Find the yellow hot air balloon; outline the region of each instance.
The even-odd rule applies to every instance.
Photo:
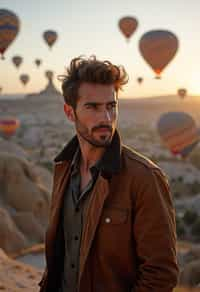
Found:
[[[187,89],[183,88],[178,89],[178,93],[177,91],[179,97],[183,99],[184,98],[186,97],[187,93]]]
[[[0,121],[0,131],[3,136],[7,138],[10,137],[15,134],[20,125],[20,121],[18,119],[12,118],[1,118]]]
[[[56,41],[58,36],[56,31],[50,30],[48,30],[43,33],[43,37],[45,41],[50,48],[53,46]]]
[[[14,56],[12,59],[13,64],[18,68],[19,68],[22,63],[23,59],[21,56]]]
[[[21,81],[24,86],[29,82],[30,78],[28,74],[21,74],[19,78],[20,78]]]
[[[0,53],[2,56],[2,60],[3,58],[4,53],[10,45],[14,40],[19,32],[20,24],[19,17],[18,19],[17,15],[10,11],[5,9],[0,9]]]
[[[178,49],[179,43],[178,45],[178,40],[177,38],[173,33],[166,30],[153,30],[144,34],[141,38],[139,42],[139,49],[141,54],[145,60],[150,66],[156,74],[156,78],[160,78],[160,76],[163,70],[169,63],[174,57]]]
[[[131,39],[130,38],[133,34],[137,28],[138,24],[138,22],[136,18],[130,16],[126,16],[126,17],[121,18],[118,23],[119,27],[120,30],[127,40]]]

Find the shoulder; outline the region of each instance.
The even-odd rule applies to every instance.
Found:
[[[129,167],[134,166],[134,167],[136,166],[148,169],[160,169],[160,167],[155,163],[145,156],[131,148],[123,144],[122,147],[122,154]]]
[[[136,177],[142,177],[143,179],[148,177],[152,177],[154,175],[158,176],[164,179],[164,180],[168,180],[166,175],[162,169],[155,163],[151,160],[145,156],[131,148],[123,144],[122,147],[122,155],[125,169],[129,172]]]

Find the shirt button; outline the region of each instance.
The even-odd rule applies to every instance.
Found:
[[[105,220],[106,223],[110,223],[111,222],[111,218],[107,217]]]
[[[79,206],[78,208],[77,206],[75,209],[75,212],[79,212],[80,210]]]
[[[79,238],[80,237],[76,236],[73,238],[77,241]]]
[[[75,266],[74,263],[73,265],[72,263],[71,266],[74,270]]]

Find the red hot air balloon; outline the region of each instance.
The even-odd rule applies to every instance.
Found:
[[[43,33],[43,37],[45,41],[50,48],[53,46],[56,41],[58,36],[56,31],[50,30],[48,30]]]
[[[183,88],[178,89],[178,93],[177,91],[179,97],[183,99],[184,98],[186,97],[187,93],[187,89]]]
[[[136,18],[129,16],[125,16],[127,17],[124,17],[120,19],[118,24],[119,26],[119,28],[122,33],[126,38],[128,41],[130,38],[133,34],[137,28],[138,24],[138,22]]]
[[[23,60],[21,56],[14,56],[12,59],[13,64],[18,68],[19,68],[22,63]]]
[[[162,141],[165,146],[170,150],[173,155],[180,155],[185,158],[189,154],[199,141],[199,131],[193,118],[189,114],[182,112],[170,112],[163,114],[160,118],[158,122],[158,131]]]
[[[4,9],[0,9],[0,53],[2,56],[2,58],[3,60],[3,56],[8,47],[9,47],[16,37],[19,31],[20,26],[20,22],[18,17],[12,12],[8,10]]]
[[[28,74],[21,74],[20,77],[20,79],[24,86],[29,82],[30,78]]]
[[[145,60],[150,66],[156,74],[156,78],[160,78],[160,76],[163,70],[169,63],[174,57],[178,49],[178,40],[176,36],[171,32],[164,30],[153,30],[144,34],[141,38],[139,42],[139,49],[141,54]]]
[[[12,118],[1,118],[0,121],[0,131],[4,137],[8,138],[15,134],[20,125],[20,121],[18,119]]]
[[[40,66],[42,62],[42,60],[40,59],[35,59],[35,61],[34,61],[37,67],[41,67]]]

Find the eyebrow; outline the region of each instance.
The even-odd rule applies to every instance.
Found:
[[[88,106],[86,105],[90,105],[93,106],[91,105],[99,106],[104,104],[106,103],[92,102],[87,102],[83,105]],[[106,105],[115,104],[117,104],[117,101],[113,100],[114,101],[107,102]]]

